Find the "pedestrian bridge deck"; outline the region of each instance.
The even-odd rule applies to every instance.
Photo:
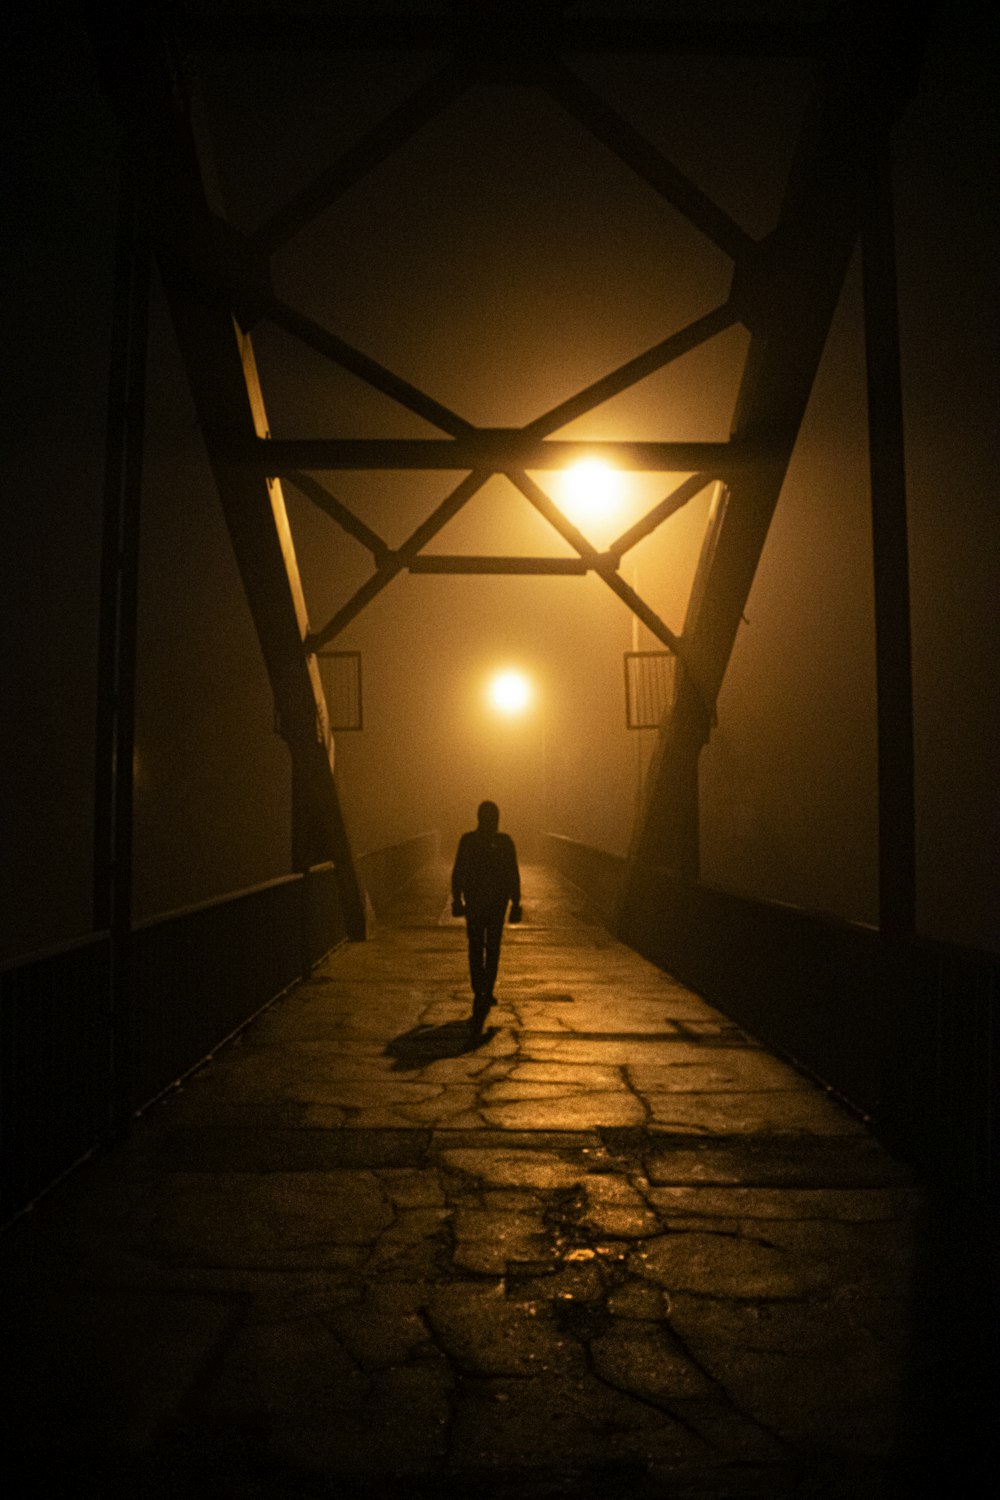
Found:
[[[4,1356],[7,1417],[43,1493],[73,1492],[84,1464],[90,1493],[263,1496],[752,1496],[877,1494],[906,1441],[909,1304],[916,1198],[907,1174],[844,1107],[674,980],[611,939],[567,883],[541,868],[525,871],[525,925],[506,931],[497,997],[482,1037],[470,1040],[463,926],[451,918],[444,868],[414,880],[363,944],[343,948],[139,1122],[128,1140],[83,1169],[16,1226],[1,1246],[9,1323]]]

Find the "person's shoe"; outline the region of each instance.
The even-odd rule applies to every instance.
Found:
[[[471,1023],[473,1030],[478,1033],[482,1027],[489,1010],[491,1001],[488,995],[476,995],[474,999]]]

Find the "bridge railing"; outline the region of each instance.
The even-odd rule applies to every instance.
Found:
[[[425,866],[439,858],[440,837],[436,830],[420,834],[398,843],[362,854],[356,860],[359,875],[377,915],[384,904]]]
[[[309,925],[316,904],[310,875],[291,876],[140,924],[134,935],[134,992],[128,1073],[129,1105],[134,1112],[162,1092],[310,969]],[[330,913],[328,949],[343,937],[337,904]]]
[[[128,941],[130,981],[123,1027],[115,1025],[116,975],[121,972],[110,934],[102,932],[0,966],[0,1224],[4,1223],[120,1129],[125,1119],[142,1109],[208,1057],[262,1009],[306,975],[325,954],[347,938],[333,864],[326,864],[137,924]],[[436,835],[424,835],[362,857],[357,862],[363,884],[370,880],[376,907],[437,853]]]
[[[980,1199],[995,1190],[997,1156],[995,1098],[998,1046],[997,1009],[1000,959],[994,954],[919,937],[900,943],[887,942],[875,929],[824,915],[679,880],[664,868],[649,868],[633,884],[628,907],[622,906],[627,861],[568,839],[546,836],[546,860],[587,893],[600,917],[637,951],[677,977],[773,1049],[783,1053],[866,1115],[882,1138],[936,1180]]]

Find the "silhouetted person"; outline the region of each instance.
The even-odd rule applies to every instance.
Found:
[[[521,921],[520,878],[515,847],[512,838],[498,831],[499,809],[493,801],[483,801],[478,808],[478,827],[461,836],[452,873],[452,911],[454,916],[466,916],[470,977],[474,996],[472,1023],[477,1030],[481,1027],[494,997],[504,919],[510,901],[510,923]]]

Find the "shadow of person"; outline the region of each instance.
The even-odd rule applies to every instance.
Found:
[[[418,1070],[438,1060],[459,1056],[478,1049],[497,1032],[496,1026],[473,1034],[466,1019],[450,1021],[436,1026],[421,1024],[393,1038],[386,1044],[383,1055],[393,1058],[392,1072]]]

